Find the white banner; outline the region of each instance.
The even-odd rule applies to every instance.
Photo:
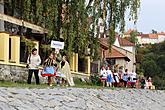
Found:
[[[64,42],[57,41],[53,41],[52,39],[51,44],[51,48],[62,49],[64,49]]]

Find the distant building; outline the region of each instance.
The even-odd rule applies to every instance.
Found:
[[[139,33],[136,37],[138,41],[137,43],[141,45],[152,44],[160,43],[164,41],[165,41],[165,33],[163,32],[159,33],[151,34],[145,34]],[[123,38],[127,38],[132,37],[130,36],[131,32],[135,31],[130,29],[123,35]]]
[[[108,43],[108,39],[110,38],[100,38],[99,40],[101,45],[105,45],[104,46],[104,49],[103,46],[101,52],[102,56],[102,59],[106,59],[106,60],[111,66],[118,65],[118,68],[122,68],[124,72],[124,69],[128,69],[130,71],[135,71],[136,69],[136,67],[135,62],[136,64],[135,55],[135,45],[127,40],[122,38],[118,36],[116,36],[116,40],[115,40],[114,44],[111,49],[111,53],[110,53],[108,48],[105,48],[105,47],[109,47],[106,45],[110,45]]]

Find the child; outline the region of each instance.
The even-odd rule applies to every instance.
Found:
[[[128,69],[125,69],[125,72],[122,77],[124,85],[124,87],[127,87],[128,75]]]
[[[55,70],[54,66],[57,66],[56,62],[54,58],[54,54],[52,52],[49,57],[45,60],[43,66],[44,64],[44,69],[41,75],[44,76],[42,77],[48,76],[48,85],[51,86],[52,86],[52,76],[55,76]]]
[[[104,88],[107,78],[107,74],[106,70],[104,66],[103,65],[100,72],[101,76],[101,81],[103,85]]]
[[[112,87],[113,79],[113,75],[110,69],[110,67],[107,67],[107,86]]]
[[[148,88],[151,89],[152,89],[152,84],[151,77],[149,77],[148,80]]]
[[[141,88],[144,89],[145,87],[146,82],[143,76],[141,80],[140,79],[141,84]]]

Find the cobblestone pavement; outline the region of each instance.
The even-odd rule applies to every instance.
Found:
[[[117,89],[113,90],[109,89],[96,89],[74,88],[56,88],[58,87],[51,89],[28,89],[14,88],[10,88],[0,87],[0,110],[152,110],[165,110],[165,92],[163,91],[150,90],[122,89]]]

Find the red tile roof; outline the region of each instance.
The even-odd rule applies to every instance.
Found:
[[[125,60],[130,61],[130,59],[126,56],[114,48],[112,46],[111,50],[111,54],[109,51],[110,50],[105,50],[105,58],[110,58],[110,59],[114,58],[118,59],[116,58],[124,58]]]
[[[165,32],[161,32],[159,33],[157,34],[159,35],[165,35]]]
[[[119,42],[120,45],[123,46],[136,46],[134,45],[136,44],[132,43],[126,39],[122,38],[118,36],[115,37],[118,38]],[[109,43],[108,42],[109,38],[107,37],[105,38],[100,38],[99,40],[104,43],[108,45]]]
[[[158,35],[156,34],[149,34],[149,38],[152,39],[157,39],[158,37]]]
[[[133,33],[134,30],[133,29],[129,29],[126,33],[125,31],[125,35],[130,35],[132,31]]]
[[[158,34],[141,34],[137,36],[141,36],[143,38],[156,39],[158,38]]]
[[[126,39],[119,37],[118,36],[119,44],[122,46],[136,46],[134,45],[136,44],[132,43]]]
[[[107,50],[109,47],[109,45],[107,43],[100,40],[99,39],[100,46],[105,49]]]
[[[101,46],[101,47],[105,49],[105,53],[103,54],[105,54],[105,58],[123,58],[127,60],[128,61],[130,61],[130,59],[126,56],[117,50],[113,47],[111,49],[111,53],[109,52],[108,45],[108,39],[110,38],[101,38],[100,37],[99,42]]]
[[[105,58],[122,58],[127,57],[112,47],[111,49],[111,53],[109,53],[109,50],[106,50],[105,53]]]

